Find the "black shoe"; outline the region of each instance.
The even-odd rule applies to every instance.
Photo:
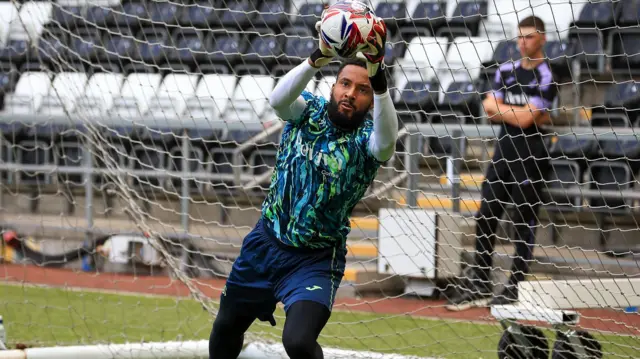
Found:
[[[461,311],[476,307],[484,307],[488,305],[492,298],[492,294],[491,285],[488,283],[480,283],[468,281],[459,288],[455,296],[449,300],[448,304],[444,307],[451,311]]]
[[[504,290],[498,295],[494,297],[492,301],[490,302],[490,306],[501,305],[510,305],[514,304],[518,302],[518,289],[517,285],[512,285],[510,286],[506,286]]]

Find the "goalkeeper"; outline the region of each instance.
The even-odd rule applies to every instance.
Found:
[[[277,302],[283,302],[286,315],[282,340],[287,353],[291,359],[323,358],[323,352],[316,340],[330,316],[336,293],[344,273],[346,258],[346,238],[350,230],[350,214],[374,179],[381,164],[390,159],[395,151],[398,127],[397,117],[387,86],[383,62],[386,28],[381,19],[375,19],[374,32],[368,37],[369,49],[363,54],[366,60],[354,58],[342,63],[328,101],[303,90],[320,69],[333,59],[323,42],[309,58],[282,77],[270,96],[269,102],[280,118],[286,121],[268,194],[262,206],[262,215],[256,226],[244,239],[240,255],[234,263],[222,294],[219,311],[213,325],[209,343],[210,359],[236,359],[241,351],[244,333],[256,319],[276,325],[273,315]],[[353,53],[339,53],[343,57],[352,57]],[[367,115],[373,111],[373,119]]]
[[[505,63],[496,71],[492,93],[484,100],[483,105],[490,120],[501,125],[501,130],[492,161],[488,168],[482,188],[481,206],[476,216],[476,264],[471,275],[457,295],[452,298],[447,308],[451,310],[463,310],[475,306],[507,304],[516,302],[518,297],[517,284],[524,279],[529,270],[527,262],[531,260],[537,222],[537,214],[541,201],[539,196],[549,164],[546,146],[540,126],[550,121],[549,111],[556,97],[557,91],[549,65],[544,61],[545,25],[539,17],[531,16],[522,20],[518,25],[518,46],[522,56],[521,60]],[[509,203],[514,204],[514,217],[509,219],[514,223],[516,237],[513,241],[516,252],[512,266],[512,274],[502,293],[492,299],[492,283],[490,278],[497,225],[505,210],[504,206]]]

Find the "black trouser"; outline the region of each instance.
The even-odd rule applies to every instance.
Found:
[[[490,280],[490,275],[492,264],[492,255],[495,243],[495,233],[499,222],[505,211],[505,206],[514,205],[513,217],[505,217],[506,221],[513,223],[515,230],[515,238],[510,238],[515,247],[515,255],[511,270],[510,284],[516,284],[524,279],[529,270],[528,261],[532,260],[535,240],[535,233],[538,222],[538,211],[542,201],[539,195],[548,165],[547,160],[542,153],[536,158],[509,160],[504,159],[498,147],[494,158],[486,173],[484,182],[482,186],[482,197],[480,209],[476,215],[476,263],[478,267],[476,271],[477,279],[486,282]]]
[[[323,352],[317,341],[318,336],[326,324],[330,316],[330,312],[326,306],[317,302],[304,300],[293,303],[287,311],[282,340],[286,352],[291,359],[323,359]],[[219,311],[213,325],[209,343],[209,359],[237,359],[242,349],[244,333],[259,316],[249,307],[225,300],[225,296],[222,296]],[[259,318],[263,320],[268,318]]]

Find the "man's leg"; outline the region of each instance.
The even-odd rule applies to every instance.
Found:
[[[286,314],[286,319],[282,339],[284,347],[288,355],[292,359],[323,359],[323,354],[322,347],[316,342],[319,335],[328,321],[331,313],[327,307],[319,302],[303,300],[295,302],[291,305]]]
[[[234,303],[229,303],[223,294],[221,300],[220,307],[210,335],[209,348],[209,359],[237,359],[242,349],[244,334],[255,320],[257,316],[248,311],[246,306],[240,306]]]

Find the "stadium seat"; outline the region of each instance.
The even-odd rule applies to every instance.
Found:
[[[142,22],[143,26],[149,26],[158,27],[160,23],[163,26],[177,24],[180,18],[181,12],[185,7],[180,1],[176,2],[170,1],[151,1],[145,5],[148,8],[147,15],[148,22]]]
[[[211,45],[211,52],[209,55],[209,62],[224,64],[229,66],[233,66],[239,62],[240,62],[241,56],[247,44],[243,41],[243,37],[239,33],[235,32],[233,33],[225,31],[214,31],[208,36],[211,38],[204,41],[210,41]]]
[[[10,30],[13,24],[17,19],[19,11],[14,2],[2,1],[0,4],[0,48],[8,45]]]
[[[309,57],[311,54],[318,46],[318,41],[306,27],[301,28],[299,27],[289,27],[282,30],[286,36],[284,48],[284,52],[286,59],[281,58],[277,61],[281,64],[285,64],[289,63],[293,64],[297,64]]]
[[[237,0],[235,1],[224,1],[221,6],[223,6],[217,10],[217,15],[221,26],[225,28],[236,28],[241,29],[252,25],[259,7],[259,1],[241,0]]]
[[[577,28],[605,29],[615,25],[616,15],[616,4],[622,2],[604,1],[592,1],[584,2],[584,5],[579,13],[579,18],[574,22]],[[637,24],[636,20],[635,24]]]
[[[136,39],[138,50],[138,58],[147,64],[156,65],[167,61],[169,49],[167,45],[170,45],[170,34],[166,29],[156,28],[144,28],[137,34]]]
[[[38,41],[37,46],[35,49],[37,53],[33,58],[38,59],[44,63],[51,64],[55,67],[59,67],[61,62],[63,64],[68,56],[67,51],[69,47],[68,33],[61,29],[52,29],[52,30],[44,32],[42,36]]]
[[[45,132],[44,136],[39,136],[34,132],[18,142],[14,150],[16,151],[15,156],[17,163],[25,165],[52,165],[53,159],[51,138]],[[41,186],[51,183],[51,174],[46,171],[18,171],[18,177],[19,183],[24,185]]]
[[[12,23],[10,27],[10,37],[17,39],[39,39],[44,30],[45,25],[49,23],[51,19],[53,6],[53,2],[39,1],[38,2],[30,1],[21,5],[19,11],[19,20]]]
[[[376,15],[383,19],[388,28],[392,31],[396,31],[398,27],[403,25],[410,18],[410,14],[408,12],[408,5],[414,5],[411,3],[418,3],[414,0],[370,0],[370,4]]]
[[[508,40],[505,41],[501,41],[495,44],[495,51],[493,55],[493,60],[498,68],[502,64],[509,62],[514,62],[521,59],[522,57],[516,41]]]
[[[5,111],[9,114],[33,114],[37,113],[41,106],[43,97],[47,95],[51,86],[50,75],[45,72],[40,72],[30,71],[21,74],[14,92],[5,95]]]
[[[591,118],[593,126],[618,126],[627,127],[633,125],[639,119],[638,115],[640,106],[640,85],[638,82],[629,81],[613,84],[607,91],[605,95],[604,108],[599,107],[593,108]]]
[[[439,29],[446,24],[446,18],[447,2],[440,0],[420,0],[416,2],[413,11],[410,7],[406,10],[412,14],[409,23],[414,26],[425,27],[429,30],[431,34],[436,34]]]
[[[197,29],[212,29],[220,26],[217,13],[216,12],[216,8],[220,8],[221,5],[219,1],[215,0],[205,1],[195,1],[191,4],[183,6],[180,17],[180,22],[181,27],[193,27]]]
[[[52,11],[52,20],[59,25],[62,29],[66,29],[70,30],[74,29],[79,25],[83,23],[83,19],[85,15],[85,9],[88,3],[88,0],[59,0],[54,3]]]
[[[56,74],[53,80],[52,85],[48,93],[43,99],[39,113],[48,116],[65,116],[65,114],[75,112],[76,100],[84,93],[88,80],[87,74],[82,72],[61,72]]]
[[[89,79],[84,92],[78,99],[76,103],[76,111],[84,115],[91,117],[96,117],[106,113],[113,105],[115,97],[119,96],[125,78],[123,74],[119,73],[101,72],[93,74]]]
[[[173,31],[172,40],[175,48],[171,50],[167,49],[164,51],[168,51],[169,60],[171,61],[189,65],[193,65],[197,63],[206,63],[208,58],[208,54],[211,50],[210,47],[211,43],[206,41],[204,32],[199,30],[189,29],[180,29]]]
[[[595,190],[601,190],[620,191],[620,198],[604,197],[606,196],[591,198],[589,202],[591,207],[609,212],[628,211],[631,204],[632,200],[627,199],[623,196],[621,191],[631,188],[631,184],[633,180],[631,171],[627,164],[623,162],[598,161],[590,164],[587,173],[588,180],[590,185],[590,189]]]
[[[434,82],[412,81],[408,81],[399,87],[394,99],[394,103],[400,117],[404,121],[412,121],[419,118],[421,120],[427,119],[430,115],[428,113],[433,111],[438,105],[440,93],[438,84]]]
[[[312,29],[314,28],[316,22],[320,20],[320,17],[325,7],[325,6],[322,0],[293,0],[292,11],[291,24],[302,25]]]
[[[518,35],[517,30],[517,25],[520,20],[531,14],[531,3],[527,0],[496,0],[488,2],[487,15],[479,27],[479,36],[486,38],[493,42],[509,40],[515,40]]]
[[[187,171],[195,173],[203,173],[205,170],[205,156],[203,150],[190,144],[187,160]],[[169,152],[167,167],[168,171],[182,171],[184,163],[185,157],[182,152],[182,146],[174,146]],[[190,192],[203,192],[206,182],[200,179],[197,180],[188,178],[187,184]],[[182,178],[177,178],[173,177],[170,181],[166,183],[169,191],[176,193],[181,193],[182,187]]]
[[[165,76],[159,89],[156,95],[151,97],[150,102],[150,115],[160,121],[164,122],[179,121],[182,117],[187,105],[187,100],[191,98],[195,94],[199,76],[194,74],[170,73]]]
[[[605,69],[605,46],[603,34],[599,29],[575,29],[571,31],[570,40],[572,44],[574,52],[574,56],[581,61],[581,66],[587,73],[585,75],[602,73]]]
[[[277,63],[282,58],[285,38],[282,34],[277,34],[272,30],[265,28],[252,28],[244,31],[243,40],[247,45],[242,54],[242,62],[246,64],[261,64],[267,67],[270,67]]]
[[[548,150],[552,161],[561,160],[571,160],[576,161],[581,165],[586,165],[587,160],[595,157],[598,153],[598,143],[594,136],[593,138],[578,137],[571,135],[563,135],[552,138],[553,140]]]
[[[0,111],[4,110],[4,103],[5,95],[14,91],[17,82],[19,77],[18,71],[15,65],[11,63],[0,62]]]
[[[260,149],[251,153],[249,160],[250,167],[254,176],[259,176],[272,170],[275,166],[277,158],[277,150],[273,149]],[[266,179],[267,185],[270,181],[270,177]]]
[[[640,73],[640,29],[634,28],[617,29],[612,31],[610,35],[611,47],[611,67],[613,72],[623,74],[636,75]]]
[[[208,161],[207,172],[221,177],[217,179],[212,179],[211,184],[214,191],[233,186],[233,158],[234,148],[215,148],[210,153],[210,158]]]
[[[291,10],[291,4],[290,0],[265,0],[259,5],[258,12],[252,22],[255,27],[268,27],[277,31],[287,26],[289,23],[288,15]]]
[[[444,113],[449,110],[452,113],[459,119],[461,123],[470,123],[480,118],[482,105],[480,93],[474,84],[476,82],[466,81],[460,81],[456,82],[452,82],[445,90],[442,95],[442,100],[440,101],[438,106],[439,112]]]
[[[199,123],[210,124],[209,127],[213,124],[217,127],[221,127],[227,128],[225,124],[220,122],[222,119],[222,114],[226,112],[232,105],[231,101],[236,87],[237,77],[232,75],[205,74],[199,82],[193,97],[187,99],[186,106],[185,116]]]
[[[248,130],[254,129],[261,131],[262,127],[261,121],[266,120],[266,115],[270,109],[268,102],[268,97],[271,93],[275,84],[275,79],[268,75],[245,75],[240,78],[233,95],[232,102],[233,106],[227,109],[223,116],[223,121],[230,125],[237,124],[239,129]],[[248,124],[252,128],[245,128]]]
[[[149,108],[151,97],[155,95],[162,79],[162,74],[146,73],[131,73],[125,80],[120,95],[114,97],[113,107],[109,110],[109,114],[118,118],[123,118],[129,120],[134,120],[146,114]]]
[[[98,58],[100,55],[105,56],[104,52],[99,50],[105,44],[98,29],[94,28],[80,28],[70,34],[69,43],[70,47],[67,53],[70,62],[74,62],[85,61],[89,62]],[[107,51],[111,51],[108,42],[107,45]],[[108,55],[112,57],[117,55]],[[111,34],[109,31],[107,34]]]
[[[465,35],[472,36],[478,36],[479,25],[483,17],[486,17],[488,13],[488,6],[487,1],[481,0],[463,0],[461,1],[455,0],[447,2],[448,7],[454,7],[453,13],[447,18],[448,22],[445,30],[451,34],[461,36]],[[449,13],[449,8],[447,8],[447,16]]]
[[[398,88],[402,84],[408,81],[432,82],[436,77],[437,65],[442,64],[446,55],[448,42],[446,38],[438,37],[417,37],[412,39],[408,46],[403,58],[399,59],[398,63],[402,70],[394,73],[394,81]]]
[[[121,4],[121,0],[92,0],[87,5],[85,12],[85,21],[87,25],[104,27],[105,26],[112,28],[115,24],[115,19],[114,15],[118,10]]]
[[[544,52],[548,62],[552,69],[556,82],[561,82],[558,80],[572,78],[571,65],[572,57],[575,52],[573,48],[574,45],[567,40],[548,40],[544,47]]]
[[[136,32],[146,21],[142,19],[148,19],[149,17],[148,5],[142,0],[132,0],[134,1],[123,0],[121,4],[112,13],[114,29],[120,29],[125,28]]]
[[[579,15],[587,2],[552,1],[544,0],[536,0],[531,3],[530,14],[539,17],[544,21],[547,38],[548,40],[557,41],[566,40],[569,36],[570,31],[573,27],[574,23],[579,20]],[[521,15],[520,20],[524,18]]]
[[[473,82],[479,78],[481,72],[492,59],[494,51],[492,43],[486,39],[477,37],[456,37],[447,52],[446,58],[439,63],[437,76],[442,88],[447,89],[450,84],[456,81],[469,81]]]
[[[569,160],[555,160],[550,162],[551,167],[545,183],[547,188],[557,190],[564,190],[579,189],[584,186],[584,181],[582,177],[583,169],[577,162]],[[553,209],[561,211],[575,211],[581,207],[582,202],[579,196],[571,195],[564,193],[550,193],[547,200],[553,202]]]

